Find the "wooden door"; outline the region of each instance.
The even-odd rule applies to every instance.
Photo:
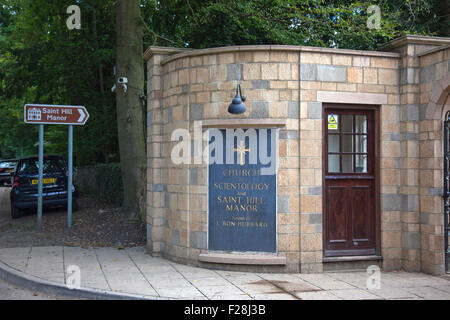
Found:
[[[332,107],[325,107],[324,114],[324,200],[324,256],[375,255],[377,252],[377,231],[379,222],[377,218],[378,201],[377,174],[377,151],[376,144],[378,132],[376,121],[376,108],[362,109],[355,107],[347,109]]]

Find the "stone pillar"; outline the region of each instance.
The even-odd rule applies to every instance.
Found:
[[[421,257],[422,265],[422,271],[430,274],[439,275],[444,273],[444,245],[443,214],[444,210],[442,197],[443,191],[443,118],[448,107],[444,104],[450,90],[450,51],[447,46],[447,50],[430,50],[425,54],[420,53],[420,99],[421,107],[420,138],[420,208],[422,247]]]
[[[444,247],[442,243],[443,236],[442,223],[443,212],[442,201],[442,129],[440,113],[438,117],[433,118],[427,108],[429,101],[432,82],[439,79],[435,74],[435,70],[443,70],[443,66],[435,67],[434,63],[439,61],[428,61],[424,64],[421,57],[424,52],[442,45],[448,43],[450,39],[414,36],[404,36],[385,45],[381,49],[400,52],[402,56],[400,68],[400,104],[401,178],[401,213],[402,235],[402,268],[407,271],[421,271],[433,274],[438,274],[442,273]]]
[[[148,252],[155,256],[160,256],[163,249],[164,241],[165,209],[167,205],[166,195],[167,187],[164,182],[163,171],[163,161],[164,157],[162,145],[163,137],[163,77],[164,73],[161,61],[170,54],[181,51],[178,49],[151,47],[144,53],[144,58],[147,62],[147,158],[147,214],[146,218],[147,230],[147,248]]]
[[[415,53],[415,44],[408,44],[401,48],[402,55],[400,69],[400,126],[401,160],[401,185],[400,189],[401,197],[402,248],[402,268],[407,271],[419,272],[421,268],[420,257],[420,250],[421,246],[420,239],[419,196],[419,147],[418,143],[419,133],[419,112],[418,59]]]

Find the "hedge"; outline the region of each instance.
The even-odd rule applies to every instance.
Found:
[[[87,193],[93,195],[103,201],[119,206],[121,206],[123,199],[123,186],[121,174],[120,163],[107,163],[105,164],[98,164],[94,166],[81,168],[78,171],[78,177],[76,177],[75,182],[78,186],[81,192]]]

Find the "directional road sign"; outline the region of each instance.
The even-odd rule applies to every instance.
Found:
[[[25,123],[34,124],[55,124],[78,125],[84,125],[89,117],[89,114],[84,106],[76,106],[54,105],[28,104],[24,106],[24,119]]]

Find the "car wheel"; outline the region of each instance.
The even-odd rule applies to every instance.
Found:
[[[11,215],[13,219],[19,218],[21,215],[21,210],[15,207],[13,203],[11,203]]]

